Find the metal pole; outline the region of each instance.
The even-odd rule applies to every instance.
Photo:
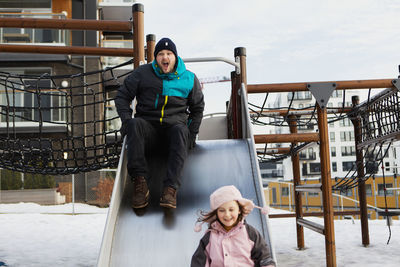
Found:
[[[301,184],[299,155],[300,154],[296,153],[291,155],[292,162],[293,176],[294,187],[295,201],[295,206],[296,220],[303,217],[302,197],[302,193],[295,190],[297,186]],[[304,236],[304,227],[301,225],[296,223],[297,241],[297,245],[298,249],[304,249],[305,245]],[[289,116],[289,124],[291,134],[296,134],[298,129],[297,128],[297,117],[292,115],[293,116]],[[294,148],[297,144],[297,142],[293,142],[292,145]]]
[[[135,4],[132,6],[133,18],[133,26],[134,30],[133,34],[134,34],[133,38],[134,60],[134,68],[136,68],[141,65],[144,64],[144,8],[143,4]]]
[[[329,143],[328,123],[327,118],[327,114],[326,109],[321,109],[318,103],[317,105],[318,123],[318,127],[320,135],[320,150],[321,172],[321,176],[324,218],[325,236],[326,264],[326,266],[331,267],[336,266],[336,259],[334,227],[334,218],[332,196],[332,190],[331,171],[330,166]]]
[[[364,247],[368,246],[370,242],[369,239],[368,213],[365,182],[362,178],[365,176],[364,169],[363,149],[357,149],[357,144],[362,142],[362,136],[361,119],[358,117],[351,119],[354,127],[354,131],[356,152],[356,162],[358,178],[359,182],[358,187],[359,202],[360,210],[361,230],[362,234],[362,243]],[[353,96],[352,100],[353,108],[359,104],[359,96]]]
[[[72,174],[72,214],[75,215],[75,206],[74,208],[75,200],[75,174]]]
[[[374,202],[376,208],[377,206],[377,194],[378,192],[376,191],[375,176],[373,176],[373,188],[374,192],[373,190],[374,195],[373,193],[374,197]],[[376,210],[374,210],[375,212],[375,218],[378,219],[378,214]]]
[[[394,190],[394,194],[396,202],[396,209],[400,208],[399,207],[398,191],[399,190]],[[397,175],[395,172],[394,179],[394,186],[398,187],[397,186]]]
[[[288,184],[288,203],[289,211],[291,211],[291,186],[292,185]]]

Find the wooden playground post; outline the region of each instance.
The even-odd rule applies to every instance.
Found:
[[[133,28],[134,32],[133,37],[133,41],[134,63],[134,68],[136,68],[141,65],[144,64],[144,32],[144,8],[143,4],[135,4],[132,6]]]
[[[334,227],[334,217],[332,195],[331,169],[330,167],[329,144],[328,122],[327,117],[327,113],[326,108],[322,109],[317,102],[318,127],[320,138],[320,152],[321,172],[322,194],[323,198],[324,218],[324,227],[326,258],[326,266],[331,267],[336,266],[336,259]]]
[[[238,101],[237,99],[239,98],[238,93],[238,82],[239,78],[236,72],[232,70],[231,75],[231,100],[230,98],[231,104],[231,127],[232,131],[231,136],[228,131],[228,136],[230,136],[230,138],[234,139],[238,138],[240,132],[238,128],[239,128],[238,123]]]
[[[246,63],[246,48],[242,47],[237,47],[236,49],[235,47],[234,53],[235,59],[238,59],[240,63],[240,75],[239,73],[240,79],[240,83],[244,83],[247,88],[247,82]]]
[[[147,54],[147,63],[149,63],[153,61],[154,59],[154,53],[155,49],[156,37],[154,34],[149,34],[146,36],[147,50],[146,48]]]
[[[293,174],[294,189],[301,184],[300,174],[300,170],[299,153],[295,153],[291,155]],[[294,190],[295,196],[295,207],[296,219],[303,217],[302,202],[302,192]],[[305,244],[304,241],[304,228],[301,224],[296,224],[297,240],[297,245],[298,249],[304,249]],[[289,124],[291,134],[297,134],[297,116],[291,114],[288,119],[289,119]],[[296,146],[298,142],[293,142],[292,147]]]
[[[242,134],[242,128],[243,130],[242,122],[241,99],[239,95],[239,91],[243,83],[245,86],[247,94],[246,62],[246,49],[243,47],[238,47],[234,49],[234,53],[235,61],[239,61],[240,65],[239,73],[237,72],[231,72],[232,90],[231,94],[232,108],[233,133],[233,138],[239,139],[243,137]]]
[[[358,188],[360,211],[361,228],[362,236],[362,243],[365,247],[370,244],[369,237],[368,214],[366,192],[365,181],[361,179],[359,181]],[[357,144],[362,142],[362,138],[361,119],[357,117],[351,119],[354,127],[355,142],[356,154],[356,161],[357,171],[358,177],[365,177],[364,168],[363,152],[362,148],[358,149]],[[359,96],[353,96],[352,101],[353,107],[359,104]]]

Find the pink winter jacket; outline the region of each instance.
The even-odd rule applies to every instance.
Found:
[[[258,266],[262,267],[267,266],[276,266],[269,252],[269,250],[264,240],[256,229],[245,223],[241,222],[228,232],[227,232],[218,221],[214,221],[201,240],[198,248],[192,258],[191,267],[249,267]]]

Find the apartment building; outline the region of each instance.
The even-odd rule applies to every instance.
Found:
[[[25,90],[18,90],[15,85],[11,94],[10,85],[2,83],[0,87],[0,100],[2,104],[13,103],[14,111],[12,118],[3,111],[0,117],[0,134],[6,134],[6,125],[12,121],[13,130],[18,138],[22,140],[26,138],[34,137],[39,134],[39,128],[36,121],[40,115],[44,121],[56,122],[51,124],[44,123],[40,129],[42,137],[50,139],[62,139],[73,130],[75,137],[92,135],[94,130],[77,125],[73,126],[67,124],[68,113],[64,108],[66,101],[59,92],[54,94],[51,90],[46,90],[46,96],[42,96],[40,102],[40,113],[36,94]],[[74,75],[99,70],[101,66],[100,56],[91,56],[52,54],[14,53],[0,53],[0,72],[22,75]],[[97,0],[0,0],[0,16],[8,18],[59,19],[98,19]],[[95,31],[86,31],[54,29],[18,28],[0,28],[0,43],[18,45],[74,46],[83,46],[94,47],[99,45],[99,34]],[[93,76],[84,77],[80,80],[67,78],[54,80],[44,78],[35,81],[26,76],[21,80],[25,86],[32,85],[39,88],[48,88],[54,86],[61,88],[77,87],[99,81],[100,77]],[[90,176],[99,176],[95,174],[81,173],[75,175],[75,199],[80,202],[88,199],[87,191],[91,189],[97,182],[90,183]],[[89,108],[75,108],[73,114],[75,119],[88,118],[101,119],[103,112],[98,112],[94,107]],[[84,95],[74,100],[72,104],[78,107],[84,104],[88,96]],[[60,176],[56,177],[56,183],[71,182],[70,175]],[[101,85],[95,85],[90,89],[97,92],[103,89]],[[23,178],[24,173],[14,174]],[[10,81],[19,79],[10,77]]]
[[[385,208],[385,196],[384,192],[386,187],[386,201],[389,209],[399,209],[400,193],[396,188],[400,187],[398,179],[399,145],[395,142],[391,147],[383,146],[382,155],[384,155],[383,166],[379,166],[375,158],[377,151],[371,154],[372,158],[365,157],[367,172],[374,172],[366,182],[367,200],[369,205],[383,209]],[[356,156],[353,123],[341,113],[328,114],[328,122],[332,185],[346,177],[351,178],[353,174],[357,175],[355,166]],[[291,158],[289,157],[283,160],[281,168],[276,166],[276,170],[283,169],[283,178],[268,179],[269,203],[273,206],[294,211],[293,175]],[[300,164],[300,175],[303,184],[321,183],[319,146],[315,143],[299,152]],[[278,95],[273,106],[280,107],[289,107],[299,110],[307,108],[312,108],[315,104],[315,100],[310,92],[296,92]],[[345,91],[334,90],[326,108],[352,107],[351,96],[359,96],[361,102],[368,100],[368,90],[349,90]],[[336,210],[345,210],[357,208],[358,195],[357,186],[345,191],[334,191],[333,203]],[[322,193],[310,193],[302,193],[304,210],[314,211],[322,209]],[[310,116],[303,115],[298,127],[298,132],[314,132],[318,131],[318,125],[310,120]],[[289,133],[289,127],[276,127],[276,133]],[[379,218],[378,214],[371,208],[369,212],[369,218]],[[371,97],[377,92],[371,92]]]

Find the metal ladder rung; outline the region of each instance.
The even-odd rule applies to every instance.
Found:
[[[297,220],[297,224],[315,231],[323,235],[325,235],[325,230],[324,226],[314,222],[307,220],[306,220],[302,218],[298,218]]]
[[[305,184],[303,185],[299,185],[295,186],[295,191],[300,192],[321,192],[322,190],[322,185],[320,184]]]

